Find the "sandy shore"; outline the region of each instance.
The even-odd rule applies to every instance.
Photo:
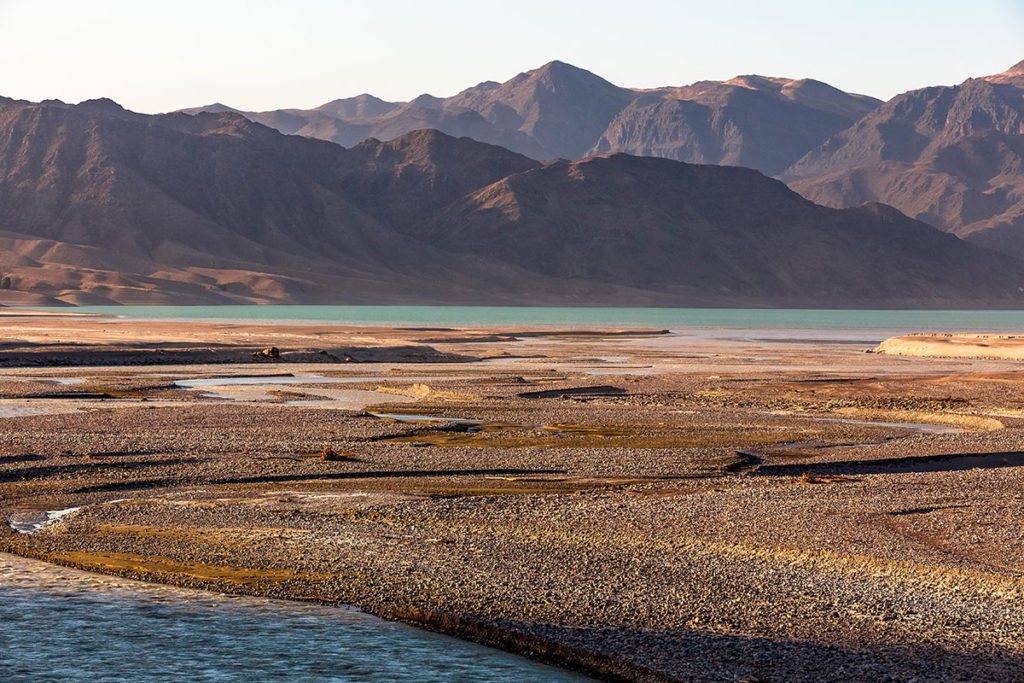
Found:
[[[1024,360],[1024,336],[967,334],[920,334],[895,337],[886,340],[873,350],[874,353],[893,355],[941,358],[976,358],[981,359]]]
[[[32,535],[0,529],[0,549],[95,571],[220,591],[346,604],[520,652],[610,680],[789,681],[850,680],[1021,680],[1024,669],[1024,409],[1024,374],[1013,361],[903,357],[863,353],[877,344],[840,339],[535,330],[427,330],[206,323],[194,324],[25,319],[0,332],[0,415],[5,406],[38,412],[0,419],[0,515],[26,524],[46,511],[81,508]],[[180,380],[259,375],[242,393],[224,393],[214,384],[185,388]],[[189,355],[205,348],[220,354],[211,362]],[[363,405],[333,403],[356,390]],[[414,422],[378,417],[371,413],[415,415]]]

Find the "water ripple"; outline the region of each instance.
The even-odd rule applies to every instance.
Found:
[[[93,575],[0,554],[0,679],[7,681],[212,681],[435,681],[579,681],[587,679],[496,650],[376,618],[354,610],[263,599],[232,597]]]

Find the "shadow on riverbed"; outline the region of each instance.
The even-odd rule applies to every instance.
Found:
[[[167,458],[158,460],[149,460],[137,462],[98,462],[91,460],[82,463],[46,466],[26,467],[6,470],[0,473],[0,482],[7,482],[57,476],[86,471],[92,474],[100,474],[111,471],[129,471],[180,464],[200,462],[201,458]],[[115,455],[139,455],[136,453],[118,453]],[[38,459],[38,456],[24,456],[30,459]]]
[[[45,457],[37,454],[17,454],[19,455],[0,456],[0,465],[10,464],[24,462],[29,462],[45,460]]]
[[[270,475],[243,477],[228,477],[197,481],[195,485],[220,485],[297,482],[372,479],[408,479],[463,476],[483,476],[561,475],[567,473],[563,470],[543,469],[465,469],[458,470],[365,471]],[[141,479],[125,482],[114,482],[83,487],[70,491],[76,494],[101,492],[142,490],[180,485],[180,480],[165,478],[159,479]]]
[[[541,660],[557,661],[559,656],[545,658],[543,647],[521,631],[542,634],[545,641],[586,642],[591,652],[573,651],[567,659],[582,659],[590,664],[589,671],[616,680],[620,678],[650,681],[707,680],[814,682],[829,681],[951,680],[1000,681],[1020,680],[1019,673],[1024,670],[1024,657],[1008,651],[958,652],[934,646],[894,646],[863,649],[784,639],[712,633],[679,629],[660,631],[645,631],[616,626],[580,628],[518,623],[503,620],[499,624],[509,645],[539,652]],[[451,630],[465,637],[473,637],[472,624],[468,628]],[[635,668],[621,662],[644,662]]]
[[[991,452],[974,454],[954,454],[898,458],[795,464],[763,465],[752,473],[758,476],[843,475],[856,475],[910,473],[926,473],[960,471],[974,469],[988,469],[1024,466],[1024,452]]]
[[[6,352],[0,359],[0,367],[63,367],[228,364],[261,362],[273,364],[294,363],[335,364],[352,362],[369,363],[390,362],[413,363],[466,363],[480,361],[477,357],[440,351],[430,346],[417,345],[281,349],[253,347],[222,343],[195,345],[146,344],[145,348],[133,343],[111,343],[99,348],[89,345],[26,344]]]
[[[296,482],[318,480],[365,479],[388,478],[413,478],[459,476],[512,476],[565,474],[565,470],[541,469],[464,469],[456,470],[362,471],[358,472],[264,475],[251,477],[234,477],[210,480],[208,484],[234,484]]]

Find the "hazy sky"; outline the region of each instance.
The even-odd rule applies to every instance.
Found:
[[[136,111],[157,112],[220,101],[245,110],[315,106],[329,100],[369,92],[386,99],[405,100],[424,92],[444,97],[483,80],[503,80],[556,58],[583,67],[625,87],[653,87],[748,74],[817,78],[849,91],[887,98],[905,90],[999,72],[1024,59],[1024,0],[625,0],[505,0],[384,0],[352,2],[343,0],[237,1],[0,0],[0,95],[32,100],[55,98],[73,102],[105,95]]]

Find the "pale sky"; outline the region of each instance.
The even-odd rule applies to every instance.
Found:
[[[131,110],[154,113],[219,101],[244,110],[316,106],[332,99],[368,92],[389,100],[407,100],[425,92],[444,97],[484,80],[501,81],[555,59],[585,68],[621,86],[646,88],[747,74],[817,78],[845,90],[887,98],[904,91],[999,72],[1024,59],[1024,0],[631,0],[615,2],[608,0],[378,0],[374,1],[282,0],[176,0],[0,0],[0,95],[35,101],[50,98],[72,102],[108,96]]]

